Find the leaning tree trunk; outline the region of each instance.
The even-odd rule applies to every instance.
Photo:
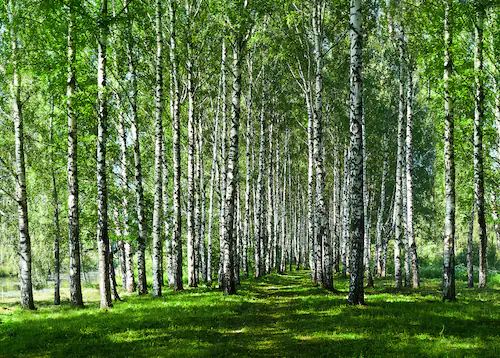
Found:
[[[408,74],[407,103],[406,141],[406,196],[407,216],[406,225],[408,245],[411,264],[412,278],[412,288],[418,288],[420,284],[417,250],[414,234],[413,211],[413,180],[412,176],[413,168],[413,101],[413,69],[410,63]]]
[[[21,305],[23,309],[35,310],[33,298],[32,278],[31,269],[31,245],[28,224],[28,212],[26,188],[26,180],[24,144],[23,121],[21,109],[20,86],[20,76],[18,70],[18,59],[17,16],[15,6],[11,0],[9,4],[10,10],[10,30],[12,50],[12,81],[10,85],[11,93],[12,114],[14,124],[15,146],[16,176],[16,199],[18,206],[19,249],[20,261],[21,291]]]
[[[108,25],[107,0],[102,0],[100,16],[98,24],[99,29],[98,46],[98,76],[97,80],[98,88],[98,129],[97,160],[98,226],[97,238],[98,242],[100,285],[100,305],[101,309],[112,307],[109,274],[109,262],[110,254],[108,224],[108,199],[106,173],[106,153],[107,131],[107,87],[106,68],[107,56],[106,52],[107,46]]]
[[[170,93],[171,91],[171,111],[173,139],[173,165],[174,169],[173,182],[173,225],[172,248],[172,258],[173,286],[174,290],[178,291],[183,289],[182,276],[182,242],[181,231],[182,227],[181,214],[181,203],[180,182],[181,178],[180,141],[180,135],[179,90],[178,69],[176,55],[176,38],[175,27],[176,11],[175,0],[169,1],[170,29],[170,52],[171,74]]]
[[[162,253],[161,222],[162,198],[162,143],[163,139],[162,116],[163,107],[162,98],[163,93],[162,74],[163,67],[162,60],[162,48],[163,46],[161,22],[162,11],[161,6],[161,0],[156,0],[156,48],[157,51],[156,56],[155,110],[155,175],[154,196],[153,223],[152,227],[153,241],[152,269],[153,273],[153,287],[154,295],[158,297],[162,295],[162,291],[161,287],[163,283],[162,262],[163,257]]]
[[[452,6],[453,0],[446,0],[444,24],[444,41],[445,45],[444,54],[444,104],[445,116],[444,153],[445,175],[445,207],[444,244],[443,277],[442,282],[442,296],[443,300],[453,301],[456,300],[455,285],[455,256],[454,252],[455,226],[455,175],[454,152],[454,137],[453,100],[451,92],[450,83],[453,69],[452,64],[452,28],[451,24],[452,16]]]
[[[350,110],[350,147],[349,166],[351,182],[351,191],[350,210],[351,214],[350,227],[351,234],[350,241],[351,250],[350,271],[350,282],[348,298],[349,304],[353,305],[364,304],[363,270],[364,226],[363,201],[363,178],[362,151],[363,147],[362,138],[362,25],[361,0],[351,0],[350,13],[350,38],[351,42],[350,55],[350,83],[351,87]]]
[[[487,237],[485,215],[484,182],[483,155],[482,140],[483,136],[484,106],[483,69],[483,31],[485,11],[482,5],[478,5],[476,16],[475,29],[475,47],[474,66],[476,90],[475,98],[474,135],[474,168],[475,190],[475,199],[477,211],[478,223],[478,234],[480,243],[479,252],[479,279],[478,288],[486,288],[487,270]]]
[[[72,305],[82,307],[83,303],[81,281],[80,246],[79,237],[78,183],[77,168],[77,121],[73,106],[73,99],[76,85],[75,66],[76,60],[73,30],[75,18],[72,3],[70,2],[68,8],[68,13],[67,70],[67,86],[66,97],[68,128],[68,217],[69,230],[68,234],[70,263],[69,272],[70,298]]]
[[[223,292],[227,295],[231,295],[236,293],[236,284],[234,274],[234,260],[233,251],[235,231],[234,229],[235,211],[235,204],[238,176],[238,145],[240,112],[241,90],[241,65],[242,39],[237,37],[233,45],[233,64],[232,69],[234,78],[232,88],[231,125],[229,135],[229,148],[227,166],[227,177],[225,197],[225,211],[223,219],[225,228],[224,233],[224,247]]]

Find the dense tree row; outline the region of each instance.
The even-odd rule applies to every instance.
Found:
[[[0,8],[0,102],[1,106],[0,157],[0,223],[1,265],[21,274],[22,306],[34,310],[33,281],[51,274],[55,284],[54,303],[59,305],[61,273],[69,273],[70,299],[75,306],[83,306],[82,275],[97,267],[100,275],[101,308],[112,307],[112,297],[119,299],[115,274],[117,262],[123,290],[147,294],[150,279],[154,296],[161,296],[164,284],[178,290],[216,281],[225,294],[235,294],[241,274],[257,276],[300,268],[310,269],[313,282],[333,291],[335,275],[350,275],[349,303],[364,304],[364,284],[373,285],[373,278],[393,274],[395,287],[419,286],[422,265],[442,264],[443,299],[455,300],[455,263],[467,264],[469,285],[474,285],[473,266],[479,252],[479,288],[487,285],[487,267],[500,247],[500,232],[496,191],[500,128],[498,5],[487,1],[295,1],[181,1],[177,0],[9,1]],[[477,214],[479,249],[475,247],[473,232]],[[488,236],[495,235],[496,245],[488,245]]]

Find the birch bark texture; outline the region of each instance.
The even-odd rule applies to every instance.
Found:
[[[98,73],[97,77],[98,93],[98,116],[97,161],[97,183],[98,225],[97,235],[99,259],[98,258],[100,290],[100,309],[106,309],[112,306],[109,273],[109,263],[110,255],[108,221],[108,199],[106,169],[107,118],[108,114],[107,77],[106,69],[107,59],[108,14],[108,4],[107,0],[102,0],[98,24],[99,35],[98,38]]]
[[[154,196],[153,221],[152,229],[153,239],[152,272],[153,271],[153,294],[158,297],[162,295],[163,274],[162,273],[162,237],[161,233],[162,193],[162,181],[163,177],[162,172],[162,152],[163,130],[162,124],[163,102],[162,69],[163,71],[162,58],[163,43],[162,36],[162,21],[161,23],[162,11],[161,0],[156,0],[155,16],[156,30],[156,61],[155,106],[155,173]]]
[[[83,307],[83,302],[81,282],[80,248],[79,231],[79,192],[77,162],[77,121],[73,104],[73,99],[75,92],[76,83],[75,66],[76,61],[74,31],[74,25],[75,19],[73,2],[71,1],[68,7],[67,59],[67,71],[66,104],[68,127],[67,176],[68,174],[68,221],[69,229],[68,234],[70,263],[69,264],[70,301],[73,306]]]
[[[34,310],[35,308],[33,297],[31,243],[28,224],[28,213],[24,143],[23,118],[21,108],[21,94],[20,75],[18,65],[18,51],[19,45],[17,23],[19,14],[18,10],[12,0],[10,0],[9,5],[10,15],[9,13],[12,57],[12,79],[10,83],[12,114],[14,125],[15,147],[15,165],[16,187],[16,197],[18,213],[19,247],[20,267],[21,289],[21,307],[24,309]]]
[[[354,305],[364,304],[364,289],[363,285],[364,271],[363,261],[364,239],[363,185],[362,125],[362,15],[361,0],[351,0],[350,5],[350,84],[351,88],[350,93],[350,146],[349,167],[351,183],[350,218],[350,245],[351,249],[350,266],[350,281],[348,299],[349,304]]]
[[[452,40],[453,0],[447,0],[445,6],[444,29],[444,73],[443,77],[444,83],[443,87],[444,91],[444,109],[445,113],[444,124],[444,153],[445,175],[445,211],[444,234],[443,276],[442,281],[442,300],[452,301],[456,300],[455,283],[455,254],[454,250],[455,230],[455,174],[454,151],[454,129],[453,106],[453,98],[451,90],[451,83],[453,72],[452,49]]]
[[[487,270],[487,237],[485,215],[484,180],[483,149],[483,133],[484,111],[484,88],[483,71],[484,65],[483,56],[484,38],[483,40],[485,9],[481,2],[476,1],[475,5],[476,9],[476,17],[474,25],[475,31],[474,71],[475,77],[475,91],[474,138],[474,172],[475,194],[475,205],[477,210],[478,226],[478,234],[480,243],[479,250],[479,277],[478,288],[486,288]]]

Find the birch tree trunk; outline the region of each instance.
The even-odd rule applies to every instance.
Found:
[[[340,160],[341,152],[339,149],[338,142],[335,145],[334,170],[334,181],[333,204],[334,212],[333,216],[334,248],[333,252],[334,272],[339,274],[340,270],[341,248],[341,232],[342,234],[341,225],[341,193],[342,189]]]
[[[126,239],[121,242],[123,252],[122,256],[124,263],[124,276],[123,281],[125,282],[124,287],[128,292],[133,292],[136,288],[136,284],[134,275],[133,260],[133,252],[128,237],[129,233],[128,214],[128,170],[127,147],[127,135],[125,127],[125,120],[121,109],[118,115],[119,121],[118,132],[120,140],[121,156],[121,173],[122,195],[122,213],[123,221],[121,231],[122,236]],[[117,97],[118,107],[121,108],[122,104],[119,94]]]
[[[349,251],[350,229],[349,225],[350,219],[350,204],[350,187],[351,183],[349,169],[349,150],[347,142],[344,151],[344,179],[342,207],[343,207],[343,213],[342,218],[343,218],[342,241],[342,275],[345,276],[347,275],[349,264]]]
[[[235,203],[238,178],[238,145],[240,113],[241,91],[241,66],[242,40],[240,36],[237,36],[233,44],[233,64],[232,69],[234,77],[232,87],[232,97],[231,126],[229,136],[229,149],[227,167],[227,183],[225,197],[225,211],[223,220],[225,225],[224,240],[224,268],[223,291],[225,295],[231,295],[236,293],[236,284],[234,274],[233,262],[234,238]]]
[[[450,85],[453,70],[452,53],[452,38],[453,0],[447,0],[445,6],[444,31],[444,83],[443,87],[444,91],[445,128],[444,143],[445,179],[445,207],[444,244],[443,277],[442,284],[442,296],[443,300],[453,301],[456,300],[455,285],[455,250],[454,246],[455,232],[455,175],[454,152],[454,137],[453,100]]]
[[[226,149],[227,145],[227,93],[226,70],[227,49],[225,37],[223,37],[222,42],[221,80],[222,82],[222,122],[221,145],[221,154],[219,174],[220,187],[219,206],[219,246],[220,250],[219,264],[218,283],[219,287],[222,287],[223,282],[223,264],[224,260],[223,255],[225,234],[224,233],[225,228],[223,222],[225,215],[225,202],[227,173],[227,153]]]
[[[199,231],[198,235],[199,239],[199,269],[201,278],[205,283],[207,280],[206,258],[205,241],[206,209],[206,202],[205,181],[204,170],[203,147],[203,130],[202,121],[200,118],[198,121],[198,160],[199,186],[199,224],[198,222]]]
[[[188,30],[186,44],[187,53],[186,61],[187,83],[188,107],[188,170],[187,209],[187,249],[188,271],[188,285],[191,287],[197,287],[196,272],[195,232],[195,172],[195,149],[194,98],[193,67],[192,61],[191,34],[189,29],[191,25],[191,5],[186,0],[186,16],[188,20]]]
[[[398,39],[399,59],[400,68],[399,73],[399,98],[398,121],[397,144],[397,154],[395,194],[394,217],[395,222],[394,223],[395,232],[394,243],[394,276],[396,288],[402,288],[402,268],[401,255],[403,240],[403,230],[402,226],[403,216],[403,196],[402,192],[403,176],[403,143],[404,139],[403,128],[403,124],[405,116],[405,108],[404,99],[405,95],[404,86],[404,34],[402,29],[399,29]]]
[[[350,281],[348,299],[349,304],[354,305],[364,304],[363,270],[364,226],[363,201],[363,157],[362,152],[363,148],[362,135],[362,25],[361,0],[351,0],[350,7],[350,41],[351,45],[350,52],[350,83],[351,87],[350,110],[350,152],[349,165],[351,181],[351,195],[350,206],[351,212],[350,229],[351,233],[350,242],[351,246],[350,275]]]
[[[366,167],[367,169],[366,144],[366,131],[365,116],[366,115],[362,114],[362,149],[363,163],[362,161],[363,169],[363,205],[364,227],[364,268],[365,274],[367,281],[367,287],[373,287],[373,280],[370,263],[371,259],[371,241],[369,231],[369,220],[368,209],[370,206],[370,201],[368,193],[367,184],[366,174],[367,172]]]
[[[107,0],[102,0],[98,25],[99,32],[98,43],[98,74],[97,78],[98,90],[98,131],[97,160],[98,224],[97,236],[99,257],[100,289],[100,306],[102,310],[112,306],[111,298],[109,272],[109,260],[110,254],[108,224],[108,200],[106,170],[106,153],[107,131],[107,77],[106,70],[107,54],[108,16],[108,4]]]
[[[208,227],[207,250],[207,284],[210,286],[212,283],[212,250],[213,240],[212,236],[214,211],[214,192],[216,180],[217,156],[218,143],[219,129],[219,102],[217,105],[216,120],[214,129],[213,134],[212,157],[211,177],[210,181],[209,204],[209,218]]]
[[[55,170],[56,166],[54,154],[55,146],[53,135],[53,121],[54,111],[52,102],[52,111],[49,124],[51,152],[50,153],[50,166],[52,190],[53,212],[54,236],[54,272],[53,276],[54,282],[54,305],[60,305],[60,241],[61,237],[60,232],[60,224],[59,215],[60,211],[59,202],[59,197],[57,188],[56,175]]]
[[[156,0],[155,18],[156,26],[156,72],[155,95],[155,175],[154,196],[153,223],[152,227],[153,241],[152,269],[153,273],[153,287],[154,295],[158,297],[162,296],[162,291],[161,287],[163,283],[162,262],[163,258],[162,251],[161,223],[162,199],[162,181],[163,177],[162,172],[162,152],[163,130],[162,125],[163,101],[163,73],[163,58],[162,53],[163,47],[161,15],[162,17],[162,7],[161,0]]]
[[[478,221],[478,234],[480,243],[479,252],[479,279],[478,288],[486,288],[487,272],[487,237],[485,215],[484,182],[483,155],[482,141],[483,135],[484,109],[483,66],[483,34],[485,11],[482,4],[476,4],[475,39],[474,65],[475,81],[476,88],[475,99],[474,134],[474,170],[475,192],[475,197]]]
[[[413,170],[413,91],[413,65],[410,64],[408,75],[407,102],[406,140],[406,192],[407,214],[406,226],[412,274],[412,287],[417,289],[420,285],[420,281],[418,262],[417,249],[414,234],[413,205],[413,180],[412,176]]]
[[[267,190],[267,206],[268,204],[267,213],[267,247],[265,251],[265,273],[269,275],[271,271],[273,246],[272,244],[275,237],[274,230],[274,212],[273,207],[274,203],[273,192],[272,187],[273,189],[273,154],[273,123],[272,120],[269,126],[268,138],[269,144],[268,151]]]
[[[69,229],[68,234],[70,263],[69,272],[70,298],[72,305],[82,307],[83,303],[81,281],[80,246],[79,237],[78,183],[77,166],[77,121],[73,106],[73,99],[76,85],[75,66],[76,60],[74,38],[73,34],[75,18],[72,2],[70,2],[68,8],[68,24],[67,47],[67,77],[66,100],[68,127],[68,219]]]
[[[385,210],[386,183],[387,173],[387,155],[385,149],[385,137],[383,147],[384,148],[382,174],[380,192],[380,203],[377,220],[376,235],[376,245],[374,259],[376,271],[376,276],[381,278],[382,274],[383,242],[383,226],[384,228],[383,218]]]
[[[474,205],[475,207],[474,201],[471,206],[471,212],[470,216],[468,236],[467,249],[467,270],[468,284],[468,288],[474,288],[473,263],[473,235],[475,215],[475,210]]]
[[[327,206],[325,200],[325,176],[324,161],[323,130],[324,122],[322,113],[323,109],[322,98],[322,50],[321,48],[323,35],[322,30],[322,16],[321,12],[322,4],[320,0],[316,0],[314,5],[313,16],[314,52],[316,65],[315,82],[315,98],[314,109],[315,109],[313,129],[313,149],[316,183],[316,213],[315,244],[316,248],[317,282],[327,289],[333,289],[333,278],[330,254],[330,249],[327,219]]]
[[[180,176],[181,172],[180,145],[180,124],[179,101],[180,97],[179,92],[179,86],[176,43],[176,26],[175,22],[176,16],[176,0],[169,0],[170,29],[170,52],[171,74],[170,95],[171,93],[171,111],[173,139],[173,165],[174,169],[173,182],[173,225],[172,248],[172,261],[173,283],[174,291],[179,291],[183,289],[182,276],[182,241],[181,232],[182,228],[181,213],[181,195]]]
[[[260,136],[259,159],[259,163],[257,184],[255,202],[256,202],[255,211],[255,223],[254,228],[255,243],[254,247],[255,269],[255,277],[261,277],[263,274],[263,264],[262,260],[263,254],[264,226],[263,228],[264,188],[265,153],[266,142],[265,127],[266,129],[265,112],[266,103],[265,90],[262,94],[260,120]],[[263,84],[264,88],[265,84]]]
[[[244,274],[247,278],[249,274],[248,261],[248,245],[250,234],[250,226],[251,214],[250,209],[251,197],[251,177],[252,173],[251,168],[251,145],[253,129],[252,122],[252,114],[253,74],[253,60],[250,54],[250,58],[248,62],[248,69],[249,77],[247,103],[246,140],[246,150],[245,154],[246,164],[245,193],[245,210],[244,219],[243,242],[242,264]]]

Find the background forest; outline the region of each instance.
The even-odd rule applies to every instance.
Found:
[[[261,275],[300,268],[311,269],[312,280],[330,289],[335,287],[335,277],[350,274],[349,262],[359,246],[351,240],[352,170],[350,111],[352,52],[348,1],[244,1],[192,0],[13,1],[0,1],[0,275],[19,275],[27,283],[27,261],[31,261],[30,281],[37,287],[70,275],[70,302],[83,306],[80,277],[99,270],[105,290],[100,306],[110,305],[114,279],[125,290],[160,295],[163,282],[177,290],[202,283],[224,285],[224,293],[234,293],[240,275]],[[446,96],[452,96],[454,123],[454,162],[456,173],[455,273],[458,279],[474,278],[482,286],[499,281],[500,220],[498,214],[500,103],[498,59],[500,55],[500,8],[496,1],[362,1],[362,83],[363,193],[363,206],[365,284],[374,277],[394,276],[395,286],[419,286],[419,278],[442,277],[445,216],[445,166]],[[445,13],[451,30],[448,38],[443,30]],[[453,70],[443,77],[443,70],[451,61]],[[23,292],[23,306],[33,306]]]

